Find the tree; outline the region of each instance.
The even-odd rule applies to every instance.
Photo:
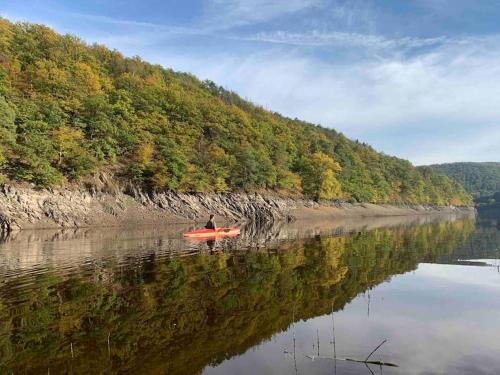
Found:
[[[317,200],[324,199],[332,199],[341,197],[342,193],[340,184],[336,178],[334,173],[341,171],[339,163],[329,156],[321,151],[317,151],[308,158],[303,158],[302,163],[302,167],[304,171],[302,175],[303,189],[305,194]]]
[[[4,97],[0,96],[0,172],[2,166],[6,164],[8,160],[8,151],[11,150],[15,143],[15,130],[16,128],[14,123],[15,117],[15,112],[11,107],[6,101]]]
[[[54,144],[55,151],[58,153],[57,165],[57,169],[73,180],[76,180],[93,170],[96,161],[82,145],[84,138],[83,132],[79,129],[74,129],[67,126],[63,126],[55,130],[53,134]]]
[[[230,175],[230,171],[234,168],[235,158],[227,154],[224,149],[217,145],[211,143],[207,149],[205,162],[207,171],[209,178],[209,186],[217,192],[224,192],[229,190],[228,179]]]

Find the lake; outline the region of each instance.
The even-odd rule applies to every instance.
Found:
[[[192,242],[183,239],[181,234],[194,226],[171,226],[167,228],[102,229],[18,232],[0,241],[0,373],[13,374],[378,374],[496,374],[500,372],[500,259],[500,220],[494,218],[441,216],[436,217],[362,219],[329,223],[293,223],[261,227],[243,226],[241,237],[212,242]],[[396,367],[350,361],[345,359],[364,360],[381,344],[368,360],[393,363]]]

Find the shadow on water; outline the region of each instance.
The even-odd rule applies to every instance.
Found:
[[[139,229],[123,231],[114,229],[97,231],[93,230],[20,232],[9,237],[0,246],[0,373],[160,373],[193,374],[244,352],[283,331],[296,321],[331,313],[342,308],[357,296],[395,275],[413,270],[422,262],[436,262],[465,247],[475,225],[475,219],[416,217],[345,221],[337,223],[317,223],[307,226],[303,223],[279,224],[267,227],[244,226],[240,237],[225,240],[192,243],[184,240],[180,234],[192,227],[182,227],[166,230]]]

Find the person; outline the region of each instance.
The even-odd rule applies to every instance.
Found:
[[[211,229],[216,230],[216,225],[214,217],[214,214],[210,214],[210,216],[209,220],[205,226],[206,229]]]

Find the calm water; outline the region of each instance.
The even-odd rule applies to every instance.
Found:
[[[493,219],[421,218],[393,219],[350,222],[283,225],[266,228],[244,228],[240,238],[213,243],[184,241],[180,234],[190,227],[175,227],[166,229],[21,232],[0,242],[0,373],[15,374],[321,374],[496,374],[500,372],[500,259],[500,221]],[[391,362],[400,367],[385,367],[345,361],[346,358],[363,359],[386,338],[386,343],[372,355],[371,360]]]

